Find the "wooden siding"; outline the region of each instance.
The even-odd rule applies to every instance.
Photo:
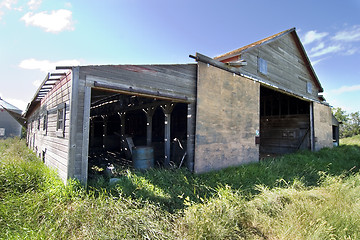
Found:
[[[325,105],[314,102],[313,104],[314,124],[315,147],[315,151],[317,151],[324,147],[332,147],[333,145],[332,124],[332,115],[330,107]]]
[[[242,71],[259,77],[265,81],[300,96],[304,96],[311,99],[318,99],[318,94],[319,90],[316,86],[311,75],[310,74],[293,36],[290,33],[267,44],[248,49],[241,54],[240,58],[246,60],[247,65],[241,68]],[[258,58],[261,58],[267,61],[267,75],[263,74],[258,71]],[[308,81],[312,86],[311,94],[307,92],[307,85]]]
[[[69,176],[79,179],[85,183],[87,179],[87,160],[88,154],[87,150],[89,142],[89,119],[90,111],[88,111],[90,104],[90,88],[94,87],[95,82],[100,82],[110,90],[118,91],[119,86],[123,89],[129,89],[129,91],[121,91],[130,94],[137,94],[132,90],[137,89],[155,93],[153,97],[162,96],[173,96],[179,99],[184,99],[189,104],[188,111],[188,123],[193,124],[195,120],[196,79],[197,64],[183,64],[181,65],[120,65],[98,66],[85,66],[74,69],[74,79],[74,89],[77,89],[72,96],[76,103],[76,107],[73,105],[71,112],[72,116],[76,112],[76,121],[71,121],[71,127],[74,135],[71,139],[71,145],[69,157],[69,161],[73,169]],[[188,142],[193,144],[194,140],[194,127],[188,127]],[[192,159],[193,153],[188,153],[188,158]],[[190,169],[193,166],[189,164]]]
[[[59,82],[54,87],[42,100],[40,106],[28,117],[28,134],[27,139],[30,147],[36,152],[39,157],[43,158],[43,154],[45,153],[45,164],[54,168],[58,171],[59,175],[65,183],[68,177],[68,152],[69,142],[70,126],[69,122],[70,118],[70,106],[71,78],[71,72],[69,72],[66,77]],[[63,137],[60,137],[56,130],[57,126],[57,107],[65,102],[65,129]],[[43,131],[43,118],[44,114],[47,114],[47,129]],[[37,125],[40,117],[40,127]]]
[[[100,81],[111,84],[111,83],[121,85],[129,88],[129,93],[132,87],[133,88],[141,89],[156,93],[159,92],[159,94],[164,93],[186,98],[192,103],[195,99],[196,73],[196,64],[181,64],[177,65],[120,65],[98,66],[88,66],[80,68],[80,79],[87,79],[91,76]]]
[[[198,62],[198,69],[197,104],[195,140],[195,172],[199,173],[252,162],[259,161],[259,146],[255,144],[256,131],[259,130],[259,120],[260,84],[239,76],[201,62]]]
[[[275,116],[271,116],[261,117],[260,130],[261,128],[260,135],[261,136],[260,151],[262,153],[272,153],[281,154],[294,152],[301,149],[310,149],[310,117],[307,113],[303,115],[295,115]]]

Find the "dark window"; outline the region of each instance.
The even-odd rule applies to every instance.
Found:
[[[44,133],[45,136],[47,132],[48,118],[48,117],[47,113],[43,115],[43,120],[42,118],[43,122],[43,128],[42,129]]]
[[[267,73],[267,61],[259,57],[258,60],[258,71],[263,74],[266,75]]]
[[[57,107],[57,123],[56,128],[57,136],[60,137],[64,137],[65,127],[65,104],[62,104]]]

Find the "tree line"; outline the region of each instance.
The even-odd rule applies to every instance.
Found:
[[[360,135],[360,112],[348,113],[339,107],[335,108],[333,108],[332,111],[336,119],[341,123],[340,126],[339,130],[340,138],[350,137],[356,135]]]

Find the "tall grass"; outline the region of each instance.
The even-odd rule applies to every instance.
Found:
[[[27,148],[22,140],[16,139],[0,140],[0,239],[355,239],[360,238],[360,170],[360,141],[332,149],[324,149],[315,153],[303,152],[266,160],[258,163],[200,175],[194,175],[185,170],[156,169],[145,172],[138,172],[127,169],[120,171],[118,175],[119,181],[112,185],[103,177],[93,180],[86,190],[76,181],[69,181],[65,186],[53,170],[48,168]]]

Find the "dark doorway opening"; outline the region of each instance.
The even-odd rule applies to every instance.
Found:
[[[115,164],[128,167],[133,165],[133,150],[137,148],[148,147],[152,149],[154,157],[154,167],[185,166],[187,146],[187,129],[188,103],[180,102],[175,99],[163,99],[155,97],[137,95],[104,90],[93,88],[91,94],[90,120],[89,143],[89,174],[91,175],[95,167],[103,169],[110,165]]]
[[[310,149],[310,138],[311,134],[310,119],[310,103],[293,96],[276,91],[262,86],[260,89],[260,153],[261,157],[272,155],[291,153],[303,149]]]

